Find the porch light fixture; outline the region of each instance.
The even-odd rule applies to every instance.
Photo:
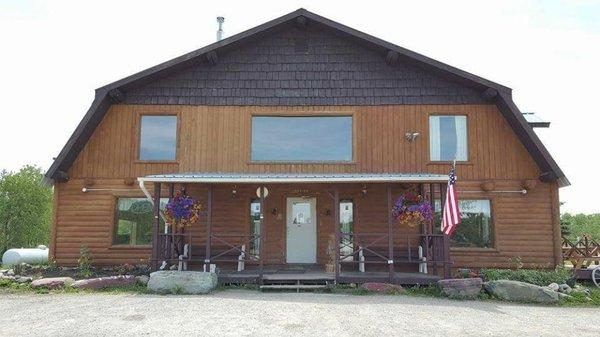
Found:
[[[365,184],[363,184],[362,190],[361,190],[363,195],[366,195],[367,193],[367,188]]]
[[[271,213],[273,216],[277,216],[278,214],[278,210],[276,206],[275,209],[274,207],[271,211]]]
[[[232,197],[236,197],[237,193],[237,187],[235,184],[232,190]]]

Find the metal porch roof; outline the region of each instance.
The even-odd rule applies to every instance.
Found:
[[[418,173],[355,173],[333,174],[324,173],[310,174],[246,173],[176,173],[170,174],[149,175],[144,177],[139,177],[137,181],[144,182],[189,183],[368,183],[407,182],[444,183],[448,181],[448,176],[440,174]]]

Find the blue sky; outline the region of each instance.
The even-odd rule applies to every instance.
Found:
[[[597,129],[600,119],[596,101],[600,71],[600,1],[279,1],[113,1],[54,1],[0,0],[0,100],[1,104],[0,141],[0,168],[14,170],[25,164],[36,164],[46,169],[65,143],[91,103],[96,88],[214,41],[216,28],[215,16],[226,16],[225,35],[231,35],[302,7],[347,25],[478,75],[513,88],[515,101],[522,110],[535,112],[552,123],[551,128],[537,132],[574,185],[560,191],[564,212],[600,212],[597,192],[600,188]]]

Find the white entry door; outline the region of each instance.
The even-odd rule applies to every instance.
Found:
[[[286,247],[286,263],[316,263],[316,257],[317,235],[316,230],[317,226],[316,221],[316,198],[303,198],[291,197],[287,199],[287,224]]]

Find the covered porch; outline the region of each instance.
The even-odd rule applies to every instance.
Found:
[[[215,270],[220,282],[237,284],[252,283],[263,285],[278,284],[283,285],[300,284],[311,285],[375,282],[388,282],[398,284],[428,284],[450,276],[450,254],[448,237],[433,231],[438,224],[432,221],[416,226],[402,226],[396,223],[392,211],[395,200],[402,194],[409,192],[420,195],[428,201],[435,211],[435,200],[444,198],[447,176],[432,174],[241,174],[220,173],[192,173],[188,174],[153,175],[138,178],[141,188],[154,205],[153,243],[151,265],[154,270],[173,268],[196,270]],[[201,217],[192,227],[175,229],[164,225],[161,206],[179,190],[202,203]],[[147,189],[152,184],[153,194]]]

